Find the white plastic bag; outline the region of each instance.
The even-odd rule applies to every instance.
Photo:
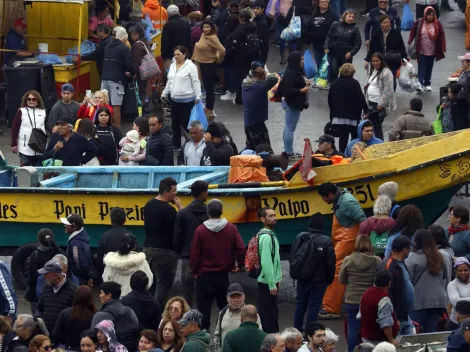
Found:
[[[418,80],[416,71],[414,67],[411,63],[404,59],[401,59],[407,64],[400,67],[400,77],[398,78],[398,82],[401,89],[406,92],[413,92],[422,87]]]

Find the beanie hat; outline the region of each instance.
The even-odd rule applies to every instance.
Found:
[[[398,190],[398,185],[396,182],[390,181],[392,182],[386,182],[379,186],[378,190],[379,194],[382,194],[387,196],[393,201],[395,201]]]
[[[317,212],[311,216],[308,223],[308,228],[310,229],[323,231],[323,218],[320,212]]]

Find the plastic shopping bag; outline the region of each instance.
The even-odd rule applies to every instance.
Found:
[[[57,54],[40,54],[35,57],[39,60],[39,61],[47,65],[50,64],[63,64],[63,63]]]
[[[413,92],[422,87],[418,80],[416,71],[413,65],[405,59],[403,59],[406,65],[402,65],[400,69],[400,75],[398,79],[398,83],[401,89],[406,92]]]
[[[282,32],[280,36],[282,40],[289,42],[300,38],[301,36],[301,20],[300,16],[295,16],[293,15],[289,24]],[[294,15],[295,13],[295,8],[294,6],[293,13]]]
[[[306,49],[304,55],[304,71],[307,78],[311,78],[315,77],[316,71],[316,67],[314,59],[311,54],[309,49]]]
[[[401,25],[401,30],[404,31],[409,31],[411,30],[414,23],[413,15],[410,8],[408,3],[406,3],[404,4],[402,20]]]
[[[329,68],[328,56],[329,55],[325,54],[322,59],[322,61],[320,67],[317,71],[314,80],[317,87],[324,88],[328,86],[328,75],[329,71],[328,66]]]
[[[81,43],[80,48],[80,55],[87,55],[95,51],[96,47],[94,43],[88,40],[85,40]],[[66,56],[66,62],[68,63],[72,63],[74,58],[77,56],[72,56],[73,53],[74,55],[78,54],[78,47],[76,46],[68,50],[68,53],[71,54],[71,55]]]
[[[198,103],[194,105],[193,109],[192,109],[188,125],[188,130],[192,121],[199,121],[202,125],[204,130],[206,130],[208,126],[208,123],[207,118],[204,112],[204,107],[201,101],[198,102]]]
[[[443,132],[442,121],[441,116],[442,118],[442,109],[443,108],[439,107],[437,119],[433,122],[433,126],[434,134],[442,134]]]

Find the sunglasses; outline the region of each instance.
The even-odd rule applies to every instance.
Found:
[[[37,98],[27,98],[27,102],[28,101],[34,102],[37,101]]]

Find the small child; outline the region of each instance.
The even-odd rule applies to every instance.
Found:
[[[130,130],[126,135],[126,139],[122,147],[120,154],[122,156],[132,156],[134,157],[138,155],[140,151],[141,145],[139,138],[139,133],[135,130]],[[139,163],[135,161],[123,161],[119,158],[119,165],[126,166],[135,166]]]

